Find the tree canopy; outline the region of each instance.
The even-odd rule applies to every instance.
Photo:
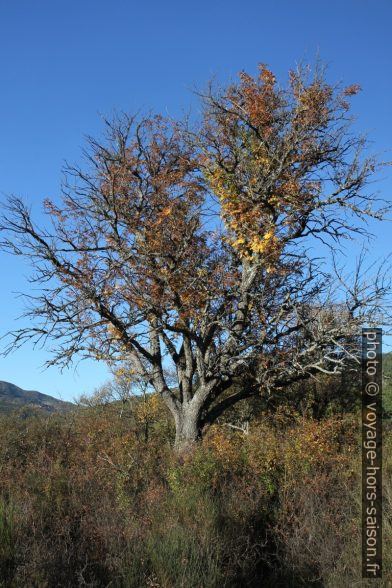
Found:
[[[259,394],[273,394],[275,390],[320,372],[335,374],[357,355],[359,327],[378,321],[389,286],[382,271],[370,282],[365,278],[362,258],[350,280],[341,274],[334,254],[341,240],[367,234],[366,223],[369,218],[382,219],[389,208],[368,187],[380,164],[366,153],[367,141],[352,131],[348,100],[360,90],[355,84],[342,89],[328,83],[322,68],[291,70],[286,87],[281,87],[268,67],[261,64],[255,78],[242,71],[238,81],[222,89],[211,87],[201,96],[202,116],[198,124],[171,120],[158,115],[142,117],[123,115],[106,122],[106,139],[99,141],[90,137],[85,165],[66,168],[61,204],[47,199],[44,204],[51,226],[37,227],[27,206],[20,198],[10,197],[1,224],[3,249],[28,257],[34,266],[33,281],[41,285],[41,293],[36,297],[29,295],[31,324],[13,333],[6,353],[28,340],[55,343],[49,363],[65,366],[76,357],[89,357],[112,362],[127,361],[136,375],[150,384],[165,402],[175,418],[179,449],[194,441],[223,411],[243,398]],[[243,383],[229,394],[234,381]]]

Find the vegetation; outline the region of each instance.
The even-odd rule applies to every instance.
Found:
[[[168,120],[159,115],[148,118],[125,117],[107,122],[107,141],[90,140],[86,168],[67,168],[62,202],[44,201],[49,224],[39,229],[24,201],[11,197],[0,225],[3,249],[30,259],[34,268],[33,282],[42,288],[37,296],[29,295],[28,326],[11,334],[8,352],[27,341],[55,343],[51,364],[68,365],[75,356],[130,363],[130,372],[136,374],[160,396],[172,414],[176,430],[175,444],[179,452],[190,447],[225,411],[244,398],[277,395],[294,382],[301,382],[316,374],[337,374],[358,355],[358,335],[361,325],[385,323],[390,277],[381,270],[370,282],[362,257],[351,277],[344,274],[335,256],[342,240],[367,234],[366,223],[370,218],[382,219],[388,207],[368,188],[381,164],[366,153],[366,140],[350,128],[349,99],[360,90],[356,85],[338,89],[327,82],[323,68],[292,70],[285,88],[281,87],[272,72],[262,63],[255,78],[242,71],[239,81],[221,90],[210,87],[202,99],[202,119],[195,129],[185,122]]]
[[[382,358],[382,364],[384,377],[383,388],[383,406],[385,413],[388,418],[392,418],[392,352],[384,354]]]
[[[289,587],[313,586],[339,588],[361,583],[360,500],[360,412],[357,408],[358,378],[352,377],[351,389],[344,377],[331,388],[330,376],[303,391],[301,399],[295,389],[286,391],[288,399],[271,405],[244,399],[208,430],[204,438],[185,454],[172,453],[175,431],[169,410],[156,393],[125,397],[118,378],[102,387],[92,398],[83,398],[74,411],[47,415],[42,413],[21,419],[18,414],[0,417],[0,587],[90,587],[159,588],[209,588],[246,586]],[[367,584],[388,587],[392,578],[392,475],[392,432],[386,419],[384,439],[384,579]],[[344,383],[346,400],[339,403],[336,392]],[[390,375],[389,357],[384,355],[386,378]]]
[[[294,586],[350,586],[360,582],[359,414],[334,414],[318,420],[282,405],[271,415],[264,412],[252,421],[247,435],[222,424],[211,427],[203,440],[184,456],[173,454],[171,447],[175,432],[169,414],[157,395],[162,410],[152,419],[147,441],[143,413],[129,406],[125,412],[118,403],[79,408],[77,412],[20,419],[2,416],[0,439],[0,574],[3,586],[50,586],[63,587],[86,586],[147,587]],[[387,586],[392,574],[390,513],[392,508],[391,457],[392,437],[389,432],[385,436],[385,487],[384,580],[376,585]]]
[[[107,141],[90,140],[86,168],[67,167],[62,202],[45,201],[48,225],[37,228],[27,205],[19,198],[10,198],[0,224],[2,248],[32,261],[38,294],[28,296],[28,326],[10,334],[7,354],[27,341],[55,343],[49,364],[67,365],[75,358],[91,357],[111,363],[115,379],[80,402],[75,410],[58,414],[2,417],[0,432],[0,575],[3,586],[158,588],[305,587],[341,588],[361,584],[360,523],[360,414],[358,380],[361,326],[387,324],[391,277],[381,267],[369,281],[362,254],[352,274],[347,276],[336,259],[341,240],[367,234],[368,218],[383,219],[387,208],[368,188],[380,164],[366,153],[366,141],[351,130],[348,99],[360,90],[354,85],[338,89],[327,82],[322,68],[292,70],[284,89],[265,65],[260,65],[256,78],[242,72],[239,81],[219,91],[211,87],[202,97],[203,117],[195,129],[186,121],[126,116],[107,122]],[[386,428],[384,443],[384,578],[376,585],[388,587],[392,580],[392,541],[391,430]]]

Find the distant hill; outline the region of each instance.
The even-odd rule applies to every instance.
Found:
[[[0,414],[10,413],[14,410],[24,407],[29,408],[38,408],[48,413],[60,411],[68,410],[74,406],[72,403],[59,400],[51,396],[35,391],[30,391],[24,390],[13,384],[4,381],[0,381]]]

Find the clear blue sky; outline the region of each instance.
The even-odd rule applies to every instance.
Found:
[[[114,109],[132,111],[142,108],[162,111],[174,115],[196,103],[190,91],[194,86],[203,87],[213,75],[224,83],[244,68],[254,74],[257,62],[267,62],[282,80],[298,59],[313,61],[317,53],[329,66],[329,79],[361,84],[363,91],[353,102],[359,129],[370,132],[376,152],[390,151],[385,156],[391,160],[391,43],[392,3],[388,0],[332,0],[328,2],[313,2],[309,0],[253,1],[146,2],[87,0],[14,0],[0,3],[0,196],[11,193],[23,196],[31,203],[39,219],[39,203],[45,197],[58,195],[63,161],[78,162],[86,134],[99,135],[102,128],[98,113],[110,114]],[[91,362],[80,363],[77,374],[72,370],[61,373],[55,368],[41,371],[48,352],[27,347],[4,359],[0,357],[0,379],[67,399],[92,390],[107,378],[106,366]],[[1,274],[4,278],[0,294],[1,313],[0,333],[18,325],[15,319],[23,310],[22,303],[13,292],[29,290],[25,278],[30,271],[22,261],[0,254]],[[383,223],[374,244],[374,252],[380,256],[391,250],[390,224]],[[379,187],[385,197],[390,198],[391,178],[388,169]]]

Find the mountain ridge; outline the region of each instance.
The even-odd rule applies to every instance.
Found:
[[[0,381],[0,413],[9,413],[17,409],[24,407],[36,407],[49,413],[68,410],[74,406],[73,403],[68,402],[57,399],[55,397],[33,390],[25,390],[12,383],[4,381]]]

